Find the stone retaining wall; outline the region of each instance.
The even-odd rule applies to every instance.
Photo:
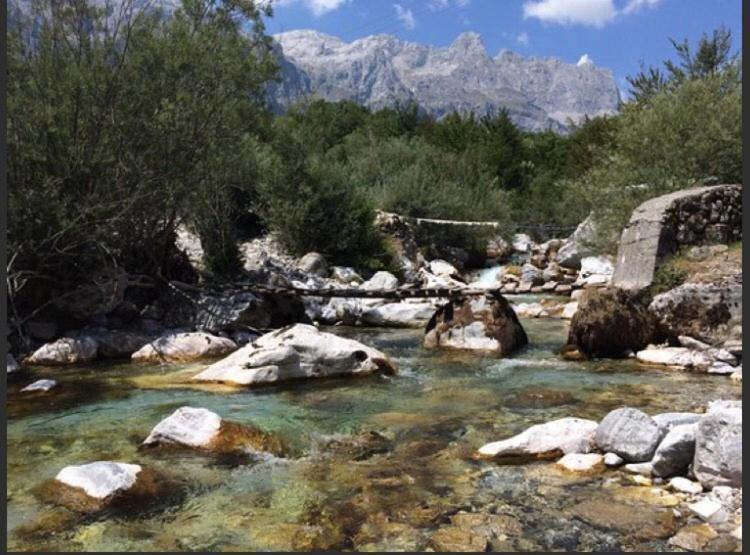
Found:
[[[648,287],[652,282],[656,267],[665,257],[676,252],[679,246],[735,242],[742,239],[742,185],[715,185],[678,191],[646,201],[633,212],[629,223],[622,233],[612,284],[622,289],[637,290]]]

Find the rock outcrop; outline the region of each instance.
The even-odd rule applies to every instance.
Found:
[[[274,436],[261,430],[246,425],[224,420],[217,414],[206,409],[185,406],[180,408],[155,426],[142,444],[147,447],[164,446],[186,447],[217,454],[245,454],[268,453],[280,455],[284,452],[281,442]]]
[[[347,375],[366,375],[374,373],[395,373],[397,369],[395,364],[383,353],[354,340],[340,337],[320,330],[311,325],[297,324],[262,336],[224,359],[212,365],[194,377],[195,380],[221,382],[247,386],[260,385],[296,379],[329,377]]]
[[[488,351],[504,356],[525,345],[529,340],[514,311],[506,299],[498,293],[490,293],[484,297],[451,301],[439,309],[430,320],[427,326],[423,345],[429,349],[441,348],[450,349]]]
[[[677,251],[679,246],[709,243],[726,243],[740,240],[742,236],[742,189],[740,185],[718,185],[682,190],[648,200],[639,206],[633,213],[629,223],[622,233],[612,283],[617,287],[630,290],[642,290],[652,283],[655,269],[664,258]]]
[[[623,290],[622,289],[588,290],[579,301],[577,310],[572,318],[569,331],[568,344],[576,345],[586,356],[599,357],[626,357],[632,352],[644,349],[648,344],[657,342],[662,338],[654,317],[647,309],[644,303],[635,295]]]
[[[131,355],[131,360],[138,362],[187,362],[207,358],[214,358],[224,356],[237,349],[236,343],[230,339],[216,336],[202,332],[188,332],[184,333],[172,333],[164,335],[150,342]]]

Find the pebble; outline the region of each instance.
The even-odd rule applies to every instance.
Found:
[[[609,452],[604,455],[604,464],[609,467],[616,467],[621,465],[624,463],[624,459],[615,453]]]
[[[624,470],[628,472],[633,474],[637,474],[648,477],[652,476],[652,471],[653,467],[650,462],[646,462],[642,463],[632,463],[624,465]]]

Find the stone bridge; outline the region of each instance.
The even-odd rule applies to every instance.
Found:
[[[742,186],[737,184],[708,186],[683,190],[648,200],[635,209],[621,237],[612,283],[617,287],[630,290],[642,290],[652,283],[656,266],[684,245],[727,243],[742,240]]]

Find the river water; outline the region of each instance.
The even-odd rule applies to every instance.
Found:
[[[600,419],[610,410],[627,404],[651,413],[697,409],[716,398],[740,398],[741,388],[722,377],[640,368],[631,361],[565,362],[554,355],[567,335],[567,323],[558,319],[523,320],[531,345],[506,359],[428,352],[421,348],[422,330],[334,328],[330,331],[358,339],[388,353],[400,366],[399,376],[341,379],[293,384],[250,391],[185,384],[202,365],[111,365],[37,370],[26,379],[54,376],[60,383],[57,393],[27,397],[18,393],[19,385],[9,386],[8,459],[8,549],[13,550],[159,551],[164,550],[281,550],[327,548],[346,550],[423,550],[437,529],[449,527],[452,514],[463,511],[492,515],[496,530],[489,548],[505,550],[582,549],[667,549],[666,538],[674,531],[669,500],[654,497],[652,489],[634,486],[616,470],[586,479],[562,474],[548,461],[509,466],[471,460],[471,453],[482,444],[516,434],[530,425],[566,416]],[[146,512],[136,511],[82,518],[41,503],[34,489],[66,465],[109,460],[145,464],[176,480],[175,495]],[[197,454],[138,451],[138,445],[158,421],[182,405],[209,408],[229,420],[253,424],[278,434],[290,448],[287,459],[228,460]]]

